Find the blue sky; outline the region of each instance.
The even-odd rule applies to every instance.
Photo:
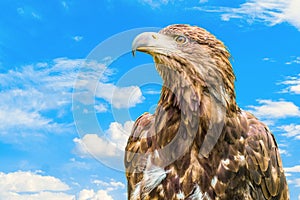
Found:
[[[222,2],[215,0],[180,1],[164,0],[126,0],[81,1],[65,0],[41,1],[9,1],[5,0],[0,2],[0,92],[0,199],[48,199],[109,200],[126,199],[126,184],[122,164],[123,149],[134,120],[145,111],[154,112],[161,85],[161,78],[156,73],[150,56],[139,53],[134,59],[130,53],[131,41],[138,32],[158,29],[174,23],[185,23],[200,26],[210,31],[225,43],[232,55],[232,62],[237,78],[236,84],[237,100],[240,107],[253,113],[268,125],[278,141],[291,193],[291,199],[300,199],[300,96],[300,0],[257,0]]]

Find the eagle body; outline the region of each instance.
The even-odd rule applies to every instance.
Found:
[[[273,135],[266,126],[251,114],[239,108],[235,101],[234,83],[235,77],[229,60],[230,55],[222,42],[205,30],[196,26],[184,25],[172,25],[163,29],[158,33],[143,33],[136,37],[133,43],[133,51],[145,52],[153,56],[158,71],[164,82],[157,108],[154,114],[145,113],[137,119],[127,143],[125,157],[126,176],[128,181],[128,200],[134,200],[227,200],[285,200],[289,199],[288,189],[277,144]]]

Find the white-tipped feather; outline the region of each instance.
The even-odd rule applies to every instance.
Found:
[[[211,199],[208,194],[208,193],[205,192],[204,196],[202,197],[203,199],[206,198],[206,200],[211,200]]]
[[[218,181],[217,175],[216,177],[215,175],[211,181],[211,185],[214,189]]]
[[[199,185],[196,185],[196,187],[193,193],[190,197],[190,199],[195,200],[202,200],[203,198],[203,193],[202,193],[200,188]]]
[[[203,194],[198,184],[197,184],[195,189],[192,195],[189,196],[189,199],[194,200],[202,200],[206,199],[207,200],[211,200],[207,193],[206,192]]]
[[[176,196],[178,200],[184,200],[185,196],[183,192],[181,190]]]
[[[141,182],[140,182],[136,184],[135,187],[134,191],[131,193],[130,200],[139,200],[140,199],[141,187]]]
[[[157,166],[153,165],[152,167],[151,165],[151,169],[147,169],[144,173],[144,176],[142,182],[143,182],[142,195],[143,196],[147,195],[156,187],[162,182],[162,180],[166,178],[167,174],[170,171],[165,171],[165,170]]]
[[[154,153],[154,157],[155,159],[159,159],[159,154],[157,150],[155,150]]]
[[[140,182],[136,184],[135,188],[131,195],[130,200],[142,200],[149,195],[152,190],[154,189],[161,183],[163,179],[165,179],[170,170],[167,170],[167,171],[160,167],[153,164],[151,160],[151,156],[149,156],[147,160],[147,166],[143,174],[143,178]],[[154,157],[158,155],[158,152],[157,152],[153,155]]]

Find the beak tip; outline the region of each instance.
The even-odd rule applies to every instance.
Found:
[[[134,58],[136,55],[136,51],[141,51],[140,47],[145,47],[149,46],[149,43],[153,43],[155,41],[156,43],[157,37],[158,39],[157,33],[153,32],[144,32],[135,37],[132,43],[132,54]],[[142,51],[145,52],[147,51]]]
[[[136,55],[136,49],[133,49],[132,52],[132,56],[135,57]]]

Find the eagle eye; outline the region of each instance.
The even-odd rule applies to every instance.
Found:
[[[177,36],[176,35],[175,40],[178,44],[184,44],[187,40],[187,38],[183,36]]]

